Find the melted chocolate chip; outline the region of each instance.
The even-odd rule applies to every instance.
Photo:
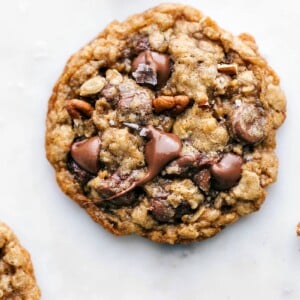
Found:
[[[77,142],[74,142],[71,147],[71,155],[74,161],[82,168],[86,171],[91,172],[89,173],[95,174],[98,172],[99,168],[98,158],[100,150],[101,144],[100,137],[96,136],[94,137]]]
[[[233,113],[231,120],[232,126],[232,130],[234,134],[238,139],[251,144],[257,143],[262,141],[265,136],[265,130],[266,120],[264,114],[264,110],[252,104],[243,104],[236,109]]]
[[[142,52],[133,60],[132,65],[132,74],[135,79],[137,83],[144,84],[149,84],[155,86],[161,87],[165,84],[168,79],[170,75],[170,60],[168,55],[148,50]]]
[[[226,153],[223,157],[219,162],[211,166],[210,171],[213,177],[213,185],[216,190],[225,190],[230,188],[236,185],[241,177],[243,161],[242,157],[231,153]]]
[[[109,200],[119,197],[130,191],[136,187],[144,184],[153,179],[161,170],[167,163],[179,156],[182,148],[182,143],[178,136],[174,134],[162,132],[156,129],[152,125],[148,125],[146,129],[147,134],[150,139],[147,143],[145,147],[145,159],[148,165],[148,171],[144,177],[138,181],[134,182],[130,187],[108,199]]]
[[[141,180],[141,184],[151,180],[156,176],[167,163],[179,156],[182,148],[182,143],[178,136],[174,134],[162,132],[154,128],[154,127],[150,125],[147,127],[148,133],[149,138],[150,136],[150,141],[146,144],[145,149],[145,158],[148,165],[148,173],[145,178]]]
[[[88,182],[94,177],[93,174],[90,173],[84,170],[73,160],[71,156],[68,159],[67,166],[69,170],[74,176],[80,185],[84,186]]]

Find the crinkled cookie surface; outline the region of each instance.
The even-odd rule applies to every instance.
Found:
[[[40,291],[36,283],[33,269],[29,253],[21,246],[18,240],[11,230],[4,224],[0,221],[0,300],[35,300],[40,299]]]
[[[237,37],[222,29],[212,20],[191,7],[173,4],[163,4],[140,14],[130,17],[122,23],[114,21],[95,39],[70,58],[63,73],[55,85],[48,107],[46,141],[47,158],[55,169],[58,183],[63,191],[84,208],[95,220],[113,233],[119,235],[135,233],[157,242],[170,243],[187,243],[212,237],[227,225],[235,222],[241,217],[259,209],[266,196],[266,187],[276,180],[278,162],[274,150],[276,143],[276,131],[285,119],[285,97],[279,86],[279,78],[260,55],[253,37],[244,33]]]

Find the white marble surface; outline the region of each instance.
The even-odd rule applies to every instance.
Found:
[[[213,239],[189,246],[168,246],[158,245],[138,237],[116,238],[94,223],[84,211],[62,194],[55,183],[53,170],[46,161],[44,153],[44,123],[48,97],[68,57],[96,35],[107,23],[116,18],[122,20],[127,16],[159,3],[159,1],[123,0],[46,0],[0,0],[0,84],[1,88],[0,109],[0,219],[5,221],[13,228],[32,255],[37,277],[45,300],[61,299],[66,300],[111,300],[116,299],[171,300],[238,300],[283,299],[300,300],[300,238],[295,237],[295,225],[300,219],[300,194],[299,190],[300,146],[299,138],[300,86],[300,44],[299,39],[300,17],[299,0],[278,1],[274,0],[222,0],[182,1],[197,7],[218,21],[222,26],[235,33],[247,31],[256,36],[261,51],[280,75],[288,100],[288,119],[279,132],[277,152],[280,158],[279,182],[271,187],[266,201],[262,209],[225,230]]]

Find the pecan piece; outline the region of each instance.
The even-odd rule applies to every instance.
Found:
[[[90,104],[85,101],[76,99],[70,99],[72,100],[68,100],[65,106],[66,109],[71,117],[74,119],[80,118],[82,116],[89,118],[91,117],[94,109],[93,108]]]
[[[159,113],[166,110],[171,110],[172,113],[177,114],[181,113],[186,107],[189,103],[189,97],[184,95],[179,95],[177,96],[158,96],[160,97],[154,99],[153,101],[153,105],[156,112]]]

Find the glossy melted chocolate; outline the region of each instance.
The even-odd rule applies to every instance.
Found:
[[[178,136],[172,133],[166,133],[156,129],[151,125],[146,126],[146,134],[150,140],[149,140],[145,146],[145,158],[148,165],[148,170],[144,177],[139,180],[135,182],[129,187],[123,191],[107,199],[107,200],[111,200],[121,196],[127,193],[135,188],[135,187],[140,186],[152,180],[155,176],[159,174],[163,167],[172,160],[176,158],[180,155],[182,149],[182,145],[181,141]]]

